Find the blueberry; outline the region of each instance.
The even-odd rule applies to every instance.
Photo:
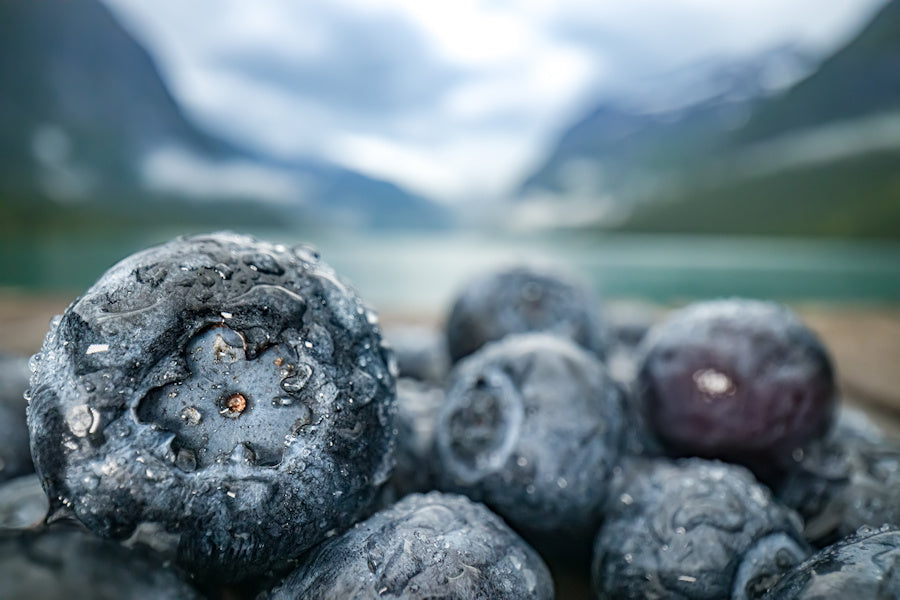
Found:
[[[0,598],[7,600],[31,600],[37,598],[44,600],[157,600],[163,598],[198,599],[202,597],[177,574],[148,553],[124,548],[118,544],[91,536],[83,531],[69,528],[0,532]]]
[[[372,507],[377,487],[390,476],[393,437],[394,381],[375,317],[341,278],[304,247],[288,248],[229,233],[178,239],[129,257],[112,268],[55,322],[34,362],[29,421],[37,470],[53,505],[62,504],[95,533],[115,539],[152,535],[157,545],[165,538],[180,564],[200,576],[231,582],[283,567],[334,529],[346,528]]]
[[[433,383],[440,383],[444,381],[449,370],[449,357],[444,336],[442,332],[422,326],[394,326],[385,330],[385,336],[396,357],[400,376]]]
[[[414,492],[425,492],[435,489],[435,467],[434,446],[435,428],[438,410],[444,404],[445,396],[442,388],[415,380],[401,377],[397,382],[397,414],[396,419],[398,432],[395,456],[396,464],[391,484],[398,498]]]
[[[773,500],[769,491],[755,480],[750,472],[740,466],[699,459],[684,459],[676,462],[661,459],[632,461],[607,509],[607,518],[596,539],[592,569],[595,598],[637,599],[641,598],[706,599],[732,598],[743,600],[759,598],[783,571],[802,561],[808,554],[797,515]]]
[[[0,529],[18,529],[27,528],[39,525],[46,518],[49,508],[48,500],[41,485],[40,480],[36,474],[30,474],[0,483]]]
[[[817,553],[785,575],[764,598],[768,600],[813,600],[857,598],[871,600],[894,600],[900,597],[900,531],[895,527],[885,526],[879,529],[863,528],[856,534],[847,537]]]
[[[28,362],[26,358],[0,355],[0,482],[30,473],[34,470],[29,446],[28,429],[26,423],[26,402],[24,396],[28,383]]]
[[[474,352],[488,342],[498,340],[510,333],[545,332],[565,337],[602,356],[605,350],[605,339],[596,301],[586,288],[555,273],[530,267],[520,266],[487,274],[471,281],[454,303],[446,324],[448,348],[454,362]]]
[[[553,597],[553,588],[549,573],[538,555],[499,518],[484,507],[463,497],[434,492],[426,495],[413,494],[391,508],[377,513],[340,536],[329,540],[314,549],[302,566],[261,599],[276,600],[298,599],[309,600],[329,600],[337,598],[417,600],[435,598],[485,600],[549,599]]]
[[[797,463],[776,489],[780,499],[800,513],[806,522],[805,535],[815,546],[824,546],[854,532],[863,525],[879,525],[883,523],[900,523],[900,444],[880,438],[870,424],[853,413],[842,414],[836,428],[826,439],[813,442],[795,456]]]
[[[646,423],[673,455],[717,458],[746,465],[767,482],[776,479],[790,461],[793,452],[811,440],[823,435],[831,424],[836,403],[836,392],[831,361],[819,340],[788,308],[773,303],[749,300],[731,299],[697,303],[675,312],[651,330],[641,345],[639,373],[635,386],[635,399]]]
[[[544,334],[522,334],[490,344],[460,363],[451,375],[446,401],[437,418],[436,445],[441,489],[460,492],[488,505],[543,550],[556,551],[550,546],[577,548],[576,540],[584,540],[585,554],[602,516],[609,477],[619,458],[624,423],[620,389],[609,377],[596,357],[566,339]]]

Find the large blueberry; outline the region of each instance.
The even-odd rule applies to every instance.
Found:
[[[854,535],[847,537],[817,553],[785,575],[764,598],[768,600],[841,600],[845,599],[894,600],[900,597],[900,531],[896,527],[884,526],[879,529],[863,528]]]
[[[553,599],[553,587],[549,572],[539,556],[498,517],[484,507],[463,497],[432,492],[426,495],[415,494],[408,496],[394,506],[378,513],[338,537],[328,540],[313,550],[301,567],[259,600],[329,600],[336,599],[377,600],[388,598],[396,600],[449,599],[485,600]]]
[[[68,528],[0,532],[0,597],[4,600],[155,600],[166,598],[185,600],[200,600],[201,596],[174,571],[146,552],[128,550],[116,543],[94,537],[80,530]]]
[[[446,324],[448,348],[454,362],[474,352],[487,343],[515,333],[544,332],[565,337],[600,355],[605,352],[606,339],[596,299],[585,287],[556,272],[532,267],[519,266],[486,274],[470,281],[454,303]]]
[[[699,302],[670,314],[664,321],[652,328],[641,345],[638,377],[634,396],[645,421],[672,454],[720,459],[744,464],[765,480],[772,481],[790,461],[793,452],[811,440],[824,434],[832,423],[836,402],[836,390],[831,362],[822,344],[791,310],[775,303],[737,299]]]
[[[0,482],[30,473],[34,470],[29,446],[28,429],[26,423],[26,402],[24,396],[28,383],[28,363],[27,358],[0,355]]]
[[[665,598],[676,600],[717,600],[723,598],[752,600],[760,597],[782,573],[805,558],[809,553],[800,531],[801,523],[796,514],[775,502],[769,491],[755,480],[749,471],[736,465],[698,459],[686,459],[676,462],[661,460],[637,460],[627,464],[627,471],[609,504],[607,518],[596,539],[592,575],[595,599],[623,599]]]
[[[180,563],[201,576],[237,580],[282,567],[334,530],[348,527],[371,507],[377,487],[390,476],[393,438],[394,380],[375,317],[345,283],[307,247],[288,248],[229,233],[177,239],[131,256],[115,266],[53,322],[41,352],[34,357],[29,422],[37,470],[52,503],[66,506],[96,534],[119,539],[146,534],[168,542]]]
[[[460,363],[451,375],[446,400],[439,413],[435,435],[440,487],[462,493],[485,503],[542,548],[549,541],[572,548],[574,540],[592,537],[600,523],[611,471],[619,460],[625,420],[622,411],[620,387],[612,381],[597,358],[566,339],[544,334],[523,334],[490,344]]]

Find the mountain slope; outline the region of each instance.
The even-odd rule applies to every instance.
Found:
[[[589,190],[601,202],[613,198],[620,208],[617,222],[585,224],[634,231],[846,236],[892,238],[900,236],[900,0],[887,3],[852,40],[824,61],[813,73],[778,94],[731,102],[702,102],[678,111],[618,120],[639,123],[639,129],[624,136],[610,135],[611,127],[597,127],[590,117],[566,133],[548,165],[559,165],[574,156],[580,158],[582,171],[614,172],[618,180],[601,179],[602,185]],[[526,191],[538,184],[563,195],[572,191],[548,176],[543,170],[525,184]]]
[[[186,118],[167,89],[150,55],[123,29],[107,8],[96,0],[68,0],[64,2],[0,2],[0,80],[6,83],[0,97],[0,215],[8,228],[49,219],[60,219],[60,226],[72,218],[88,222],[197,221],[213,225],[250,224],[286,225],[298,222],[340,221],[346,211],[357,210],[357,224],[375,226],[416,223],[438,225],[446,222],[442,210],[426,200],[389,183],[318,161],[281,162],[237,147],[199,129]]]
[[[900,109],[900,2],[892,0],[881,9],[854,39],[839,51],[823,62],[820,68],[786,92],[761,105],[735,138],[736,142],[744,143],[756,141],[788,132],[839,120],[844,120],[884,111]]]
[[[613,194],[628,202],[646,189],[645,181],[671,170],[680,169],[700,155],[714,152],[724,136],[743,124],[755,102],[766,93],[771,80],[809,69],[809,57],[794,46],[784,45],[743,60],[707,60],[637,88],[629,93],[601,100],[595,109],[564,131],[544,162],[525,180],[518,192],[522,196],[540,192]],[[589,168],[600,174],[591,182],[572,181]]]

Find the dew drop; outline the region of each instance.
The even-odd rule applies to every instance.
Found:
[[[183,471],[188,472],[192,472],[196,470],[197,466],[197,458],[195,452],[189,449],[184,448],[179,450],[176,456],[175,463],[176,466]]]
[[[217,263],[214,268],[215,270],[223,280],[230,280],[233,274],[232,268],[227,265],[223,263]]]
[[[300,405],[300,415],[295,421],[292,427],[292,431],[295,435],[299,435],[304,427],[310,424],[312,416],[311,410],[305,405]]]
[[[303,390],[312,375],[313,371],[311,366],[304,363],[299,363],[291,375],[281,381],[281,388],[286,392],[290,394],[296,394]]]
[[[352,375],[350,383],[351,387],[350,394],[353,401],[360,406],[368,404],[376,395],[378,384],[374,377],[363,371],[358,370]]]
[[[83,437],[90,433],[94,433],[99,423],[99,413],[94,409],[85,405],[79,405],[72,408],[69,412],[67,417],[67,421],[70,431],[75,435],[79,437]]]
[[[284,271],[283,267],[278,263],[274,257],[267,253],[260,252],[244,256],[243,260],[250,268],[259,272],[274,275],[282,275]]]
[[[304,244],[299,244],[292,247],[291,250],[294,255],[301,260],[310,263],[317,262],[320,258],[320,254],[316,248],[312,246]]]
[[[187,423],[191,425],[198,425],[202,420],[202,415],[196,407],[191,406],[183,409],[180,415],[182,420]]]

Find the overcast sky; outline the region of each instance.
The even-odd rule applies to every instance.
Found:
[[[601,97],[640,89],[699,62],[747,57],[788,42],[822,55],[840,45],[860,27],[884,0],[384,0],[258,1],[242,0],[105,0],[154,55],[172,91],[191,117],[215,133],[284,158],[314,156],[391,181],[433,198],[450,201],[499,196],[520,181],[550,147],[558,133]]]

